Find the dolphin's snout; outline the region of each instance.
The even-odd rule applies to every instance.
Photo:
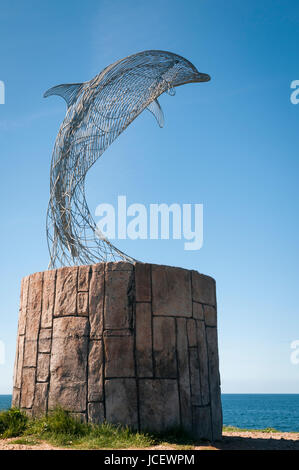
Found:
[[[210,81],[211,79],[210,75],[205,73],[199,73],[200,79],[200,81],[205,82]]]

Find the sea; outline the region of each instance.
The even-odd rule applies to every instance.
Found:
[[[239,428],[252,429],[258,429],[273,428],[280,431],[287,432],[299,432],[299,394],[222,394],[223,420],[224,425],[229,426],[235,426]],[[0,410],[8,409],[11,405],[11,395],[0,395]]]

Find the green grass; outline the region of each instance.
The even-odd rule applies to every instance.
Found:
[[[76,449],[115,449],[138,448],[145,448],[157,445],[161,445],[170,446],[175,449],[193,449],[195,445],[200,445],[186,433],[180,429],[173,429],[161,434],[148,433],[144,432],[136,432],[127,427],[117,426],[108,423],[104,423],[100,425],[95,425],[88,423],[84,423],[72,417],[70,413],[60,408],[58,408],[50,413],[39,418],[30,418],[24,413],[17,409],[12,409],[0,412],[0,439],[19,437],[11,442],[13,443],[28,445],[36,445],[41,441],[47,442],[55,446]],[[232,426],[223,426],[223,432],[261,432],[265,433],[280,432],[271,428],[261,429],[243,429]]]
[[[39,444],[40,441],[31,437],[20,437],[22,438],[14,439],[12,442],[12,444],[19,444],[23,445],[32,446]]]
[[[17,409],[12,409],[5,411],[0,412],[0,437],[4,438],[8,438],[22,435],[26,429],[28,425],[28,418],[24,413]]]
[[[233,426],[223,426],[223,432],[253,432],[270,433],[274,433],[281,432],[273,428],[257,429],[252,429],[240,428]]]
[[[96,425],[84,423],[76,419],[63,409],[58,408],[47,415],[35,419],[29,418],[22,412],[16,409],[12,409],[0,413],[0,438],[19,437],[21,439],[14,440],[13,443],[32,445],[36,444],[40,441],[45,441],[50,443],[55,446],[70,448],[87,449],[96,449],[103,448],[107,449],[144,448],[160,444],[171,444],[175,448],[179,447],[185,449],[192,448],[195,444],[194,440],[180,429],[173,429],[166,433],[160,434],[155,434],[133,431],[127,427],[117,426],[107,423]]]

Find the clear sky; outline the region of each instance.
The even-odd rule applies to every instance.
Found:
[[[49,191],[50,159],[56,135],[65,113],[65,102],[58,97],[42,99],[43,91],[57,84],[90,80],[110,63],[133,53],[149,49],[169,50],[188,58],[201,72],[210,73],[210,83],[192,84],[178,88],[175,98],[164,94],[160,99],[165,115],[165,127],[161,130],[149,113],[141,114],[104,154],[90,172],[87,179],[87,194],[91,213],[102,202],[115,203],[117,195],[126,195],[129,203],[200,203],[204,205],[204,245],[199,251],[184,251],[183,240],[122,240],[115,243],[120,249],[143,261],[180,266],[214,276],[217,284],[222,391],[229,393],[299,393],[299,365],[290,363],[291,342],[299,339],[298,290],[298,163],[299,107],[290,103],[290,83],[299,78],[298,46],[299,42],[299,3],[289,0],[139,0],[31,1],[2,0],[0,14],[0,78],[6,85],[6,103],[0,106],[1,284],[0,323],[0,339],[6,345],[6,361],[0,368],[0,393],[11,393],[21,277],[48,268],[45,222]]]

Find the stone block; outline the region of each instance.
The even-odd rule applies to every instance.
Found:
[[[19,316],[18,329],[18,335],[23,335],[25,334],[26,324],[26,318],[28,303],[29,280],[29,275],[28,277],[23,278],[21,284],[20,308]]]
[[[41,317],[42,298],[43,280],[43,273],[36,273],[32,275],[31,274],[30,278],[28,298],[28,312],[26,324],[26,340],[37,340],[38,336]]]
[[[147,430],[161,432],[176,427],[180,427],[179,397],[177,380],[159,379],[140,379],[139,384],[140,421],[140,426],[141,430]]]
[[[13,393],[11,407],[14,408],[20,408],[20,398],[21,390],[16,388],[13,388]]]
[[[23,368],[22,380],[21,401],[21,408],[32,408],[33,404],[35,389],[35,379],[36,369],[34,368]]]
[[[152,265],[152,276],[153,314],[156,315],[192,317],[192,306],[191,291],[190,272],[183,269],[166,266]]]
[[[81,412],[83,413],[70,413],[70,416],[76,420],[82,423],[86,423],[87,421],[87,417],[85,412]]]
[[[54,316],[62,316],[75,315],[77,308],[77,279],[78,267],[64,267],[57,270],[56,288],[55,305]]]
[[[103,345],[101,340],[91,340],[89,344],[88,369],[88,402],[98,402],[103,400]]]
[[[182,423],[181,424],[184,429],[188,432],[192,432],[192,412],[190,390],[190,377],[189,356],[188,352],[187,329],[187,319],[183,318],[176,318],[177,328],[177,349],[179,385],[180,405]]]
[[[208,359],[207,347],[206,330],[205,325],[203,321],[197,321],[197,326],[198,348],[198,353],[200,368],[201,395],[202,401],[202,405],[207,405],[210,401],[209,382]]]
[[[105,419],[104,414],[104,404],[101,402],[95,402],[91,403],[88,403],[88,422],[95,424],[101,424],[103,423]]]
[[[135,275],[136,297],[136,302],[151,302],[151,264],[135,263]]]
[[[188,341],[189,347],[196,347],[197,345],[197,340],[196,321],[193,319],[188,319],[187,322],[187,329]]]
[[[193,302],[193,318],[196,319],[200,320],[204,320],[204,316],[203,305],[199,303],[195,302]]]
[[[89,288],[89,282],[91,269],[90,266],[86,265],[88,266],[79,266],[78,269],[78,292],[88,292]]]
[[[35,394],[33,406],[33,415],[36,416],[44,415],[46,413],[47,409],[48,384],[49,383],[36,383],[35,392]]]
[[[137,303],[136,306],[136,356],[137,370],[138,376],[143,377],[153,377],[153,361],[152,338],[152,322],[151,305],[148,303]]]
[[[88,309],[89,299],[88,292],[78,292],[77,297],[77,311],[78,315],[83,315],[88,316]]]
[[[194,301],[215,306],[216,302],[216,288],[214,279],[208,276],[200,274],[196,271],[192,271],[192,296]]]
[[[107,270],[105,278],[105,295],[104,318],[105,329],[113,329],[128,328],[132,327],[132,317],[131,292],[133,280],[133,272],[130,270]]]
[[[24,352],[24,340],[25,340],[24,336],[19,336],[18,339],[17,344],[17,348],[15,364],[14,381],[14,385],[16,388],[20,388],[21,386],[22,370],[23,366]]]
[[[23,366],[26,367],[36,367],[37,361],[37,339],[27,339],[26,337],[24,348],[24,353]]]
[[[190,374],[191,390],[191,394],[192,404],[195,405],[200,405],[202,404],[201,395],[200,376],[199,367],[199,361],[197,348],[192,348],[189,350],[190,366]]]
[[[36,380],[39,382],[46,382],[49,380],[50,366],[50,354],[39,354],[38,356],[37,369],[37,373]]]
[[[42,308],[41,323],[41,328],[51,328],[52,326],[54,309],[55,295],[56,270],[44,271],[43,288]]]
[[[40,331],[38,345],[38,351],[42,353],[50,353],[51,351],[52,331],[52,329],[46,328],[42,328]]]
[[[211,421],[211,411],[209,405],[204,407],[193,407],[193,433],[194,437],[200,440],[202,439],[205,440],[212,441],[213,439]]]
[[[216,308],[208,305],[205,305],[204,308],[204,314],[205,324],[208,326],[216,327],[217,325],[217,319]]]
[[[134,345],[134,336],[112,336],[104,338],[105,354],[105,377],[109,378],[114,377],[135,377]]]
[[[161,378],[177,378],[176,346],[176,342],[175,319],[172,317],[155,317],[153,320],[153,346],[155,370],[155,376]]]
[[[222,436],[222,417],[221,398],[220,381],[219,368],[218,347],[217,328],[207,327],[206,330],[208,350],[209,366],[209,378],[210,384],[211,402],[212,424],[212,431],[214,440],[220,440]]]
[[[58,404],[64,408],[76,412],[82,412],[86,411],[87,377],[87,367],[88,345],[89,326],[88,319],[83,317],[63,317],[54,319],[53,326],[53,334],[51,360],[50,369],[51,373],[49,395],[49,409],[55,408]]]
[[[136,380],[131,378],[123,378],[121,379],[111,379],[105,381],[106,412],[106,420],[111,423],[125,425],[133,429],[138,429],[137,396],[137,391]]]
[[[89,309],[90,331],[90,337],[94,339],[98,339],[102,338],[103,332],[103,317],[104,297],[105,287],[104,283],[105,277],[104,265],[105,264],[101,263],[93,266],[91,278],[90,282],[89,297]]]
[[[131,263],[122,261],[118,261],[116,262],[109,262],[105,263],[106,267],[106,270],[111,272],[112,271],[133,271],[133,266]]]

